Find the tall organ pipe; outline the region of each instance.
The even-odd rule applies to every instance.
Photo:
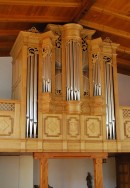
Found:
[[[106,121],[107,135],[107,139],[115,139],[116,136],[115,131],[115,115],[114,98],[114,94],[113,77],[113,68],[111,60],[111,58],[105,56],[104,58],[105,62],[105,74],[106,90]]]
[[[100,65],[99,56],[98,54],[93,54],[93,58],[92,56],[93,60],[93,95],[96,96],[101,96],[101,69]]]
[[[62,56],[61,41],[61,35],[59,35],[58,39],[56,41],[55,56],[55,75],[56,73],[55,80],[56,90],[56,94],[61,94],[62,90]]]
[[[43,48],[43,92],[51,92],[51,78],[52,80],[51,75],[51,63],[52,65],[51,60],[51,50],[49,48],[45,48],[44,50]]]
[[[27,103],[26,112],[26,131],[26,136],[32,138],[36,138],[37,136],[37,74],[38,60],[38,56],[37,49],[31,48],[29,48],[28,52],[27,69],[27,100],[26,105]]]
[[[69,40],[66,45],[66,81],[67,87],[66,85],[67,91],[66,90],[67,94],[67,100],[80,100],[80,71],[79,73],[80,65],[79,67],[80,63],[80,54],[79,56],[80,49],[80,45],[78,41],[74,40]]]

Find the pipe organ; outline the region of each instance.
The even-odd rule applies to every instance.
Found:
[[[38,32],[34,27],[28,31],[21,31],[16,40],[11,51],[12,61],[12,100],[0,100],[0,151],[9,152],[34,152],[34,157],[40,160],[40,187],[48,188],[48,158],[69,158],[76,157],[93,158],[94,164],[94,173],[95,187],[103,188],[102,177],[102,159],[107,157],[107,153],[118,152],[128,152],[130,137],[130,107],[119,107],[117,79],[117,71],[116,52],[118,45],[114,43],[107,37],[104,41],[100,38],[94,38],[95,30],[85,29],[82,25],[70,23],[72,24],[56,25],[48,24],[43,33]]]
[[[13,68],[15,79],[13,82],[13,92],[14,100],[18,93],[22,102],[21,109],[22,117],[21,126],[26,125],[24,131],[26,138],[39,138],[44,140],[44,144],[48,147],[48,140],[59,142],[59,148],[65,150],[70,147],[71,151],[71,141],[75,141],[76,147],[80,147],[78,144],[80,139],[83,151],[87,146],[87,140],[109,140],[116,139],[117,135],[117,129],[116,125],[118,100],[115,96],[117,92],[114,88],[117,84],[115,80],[116,76],[116,49],[118,45],[113,43],[108,39],[104,41],[101,38],[91,39],[95,32],[94,30],[84,29],[80,24],[66,24],[62,26],[49,24],[46,28],[44,33],[40,33],[32,31],[21,31],[11,52],[13,59]],[[20,78],[19,82],[15,71],[16,62],[21,68]],[[15,84],[20,91],[15,90]]]

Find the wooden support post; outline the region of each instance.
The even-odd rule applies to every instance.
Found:
[[[61,158],[59,159],[68,158],[86,158],[93,159],[94,165],[94,188],[103,188],[103,184],[102,167],[102,160],[106,158],[107,158],[107,153],[95,153],[77,152],[53,152],[45,153],[40,152],[42,153],[34,153],[34,158],[40,160],[40,188],[48,188],[48,159],[54,159]]]
[[[40,161],[40,188],[48,188],[48,159],[46,158],[41,158]]]
[[[94,161],[94,187],[97,188],[103,188],[103,181],[102,166],[102,158],[95,158]]]

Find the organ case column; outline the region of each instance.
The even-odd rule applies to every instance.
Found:
[[[62,31],[62,37],[63,43],[62,47],[63,51],[62,50],[63,58],[63,74],[64,78],[63,89],[63,95],[65,98],[63,99],[69,101],[76,100],[80,100],[81,88],[81,84],[80,86],[81,80],[82,71],[81,60],[81,38],[81,34],[82,26],[77,24],[67,24],[63,26]]]

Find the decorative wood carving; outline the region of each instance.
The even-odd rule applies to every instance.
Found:
[[[129,121],[125,121],[124,124],[124,134],[126,138],[130,138],[130,119]]]
[[[15,111],[15,104],[13,103],[8,103],[0,102],[0,111]]]
[[[68,135],[68,139],[75,138],[77,138],[78,139],[80,135],[80,125],[79,118],[77,117],[72,117],[74,116],[70,117],[69,117],[67,121]]]
[[[95,118],[89,117],[85,119],[85,125],[84,123],[85,128],[85,132],[84,132],[86,136],[86,138],[94,138],[101,139],[102,135],[101,119],[99,116],[99,118]]]
[[[123,118],[130,118],[130,109],[124,109],[122,110],[123,116]]]
[[[61,123],[62,121],[60,117],[58,116],[49,116],[48,114],[48,116],[44,118],[44,124],[43,122],[44,132],[44,137],[49,139],[50,138],[52,139],[57,138],[61,138],[62,132],[62,123]]]
[[[0,136],[11,136],[9,135],[13,134],[13,128],[14,126],[12,117],[8,116],[0,116]]]

